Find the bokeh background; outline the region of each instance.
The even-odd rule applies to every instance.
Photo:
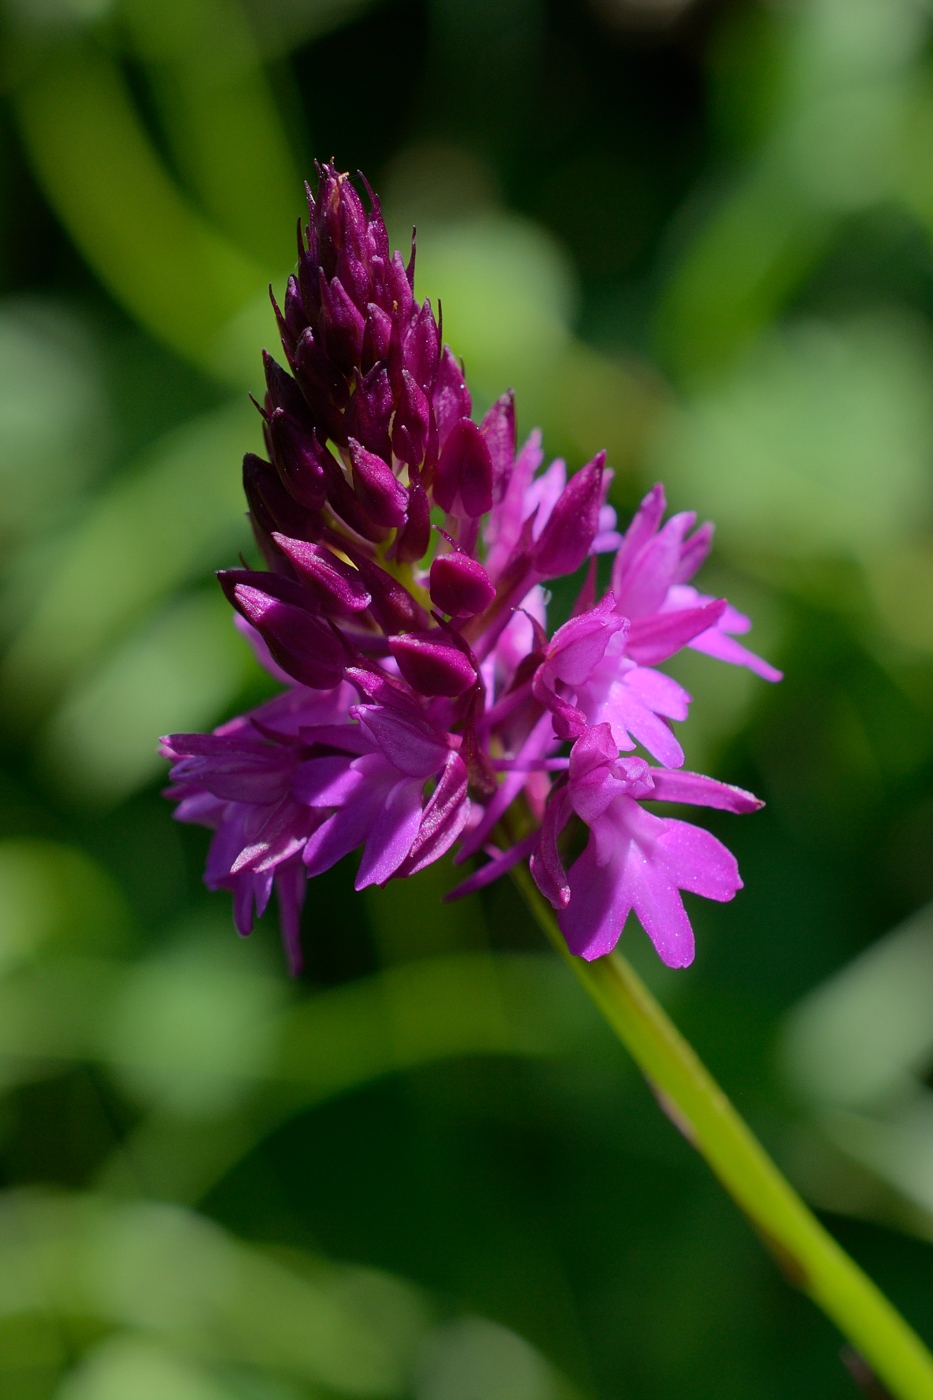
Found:
[[[265,288],[288,275],[303,180],[315,155],[369,174],[402,247],[418,223],[418,291],[443,299],[445,336],[463,357],[480,407],[514,384],[523,429],[537,425],[574,468],[606,445],[623,519],[654,479],[719,526],[706,586],[754,614],[753,644],[787,672],[779,688],[691,653],[677,668],[696,700],[684,735],[690,765],[755,789],[769,804],[759,817],[709,819],[739,856],[747,887],[730,907],[692,906],[700,952],[688,972],[666,973],[633,927],[624,946],[800,1189],[929,1341],[933,1334],[933,575],[933,9],[915,0],[3,0],[0,174],[0,1392],[5,1400],[389,1400],[829,1400],[856,1395],[832,1328],[787,1284],[536,934],[506,882],[459,906],[439,906],[449,868],[355,897],[351,862],[314,882],[304,922],[308,974],[289,983],[271,918],[246,942],[233,936],[227,901],[199,883],[207,835],[172,823],[154,736],[212,725],[268,693],[210,576],[249,548],[237,464],[260,435],[247,395],[274,330]]]

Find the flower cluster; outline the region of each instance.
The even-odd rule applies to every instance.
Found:
[[[378,200],[370,190],[368,211],[347,176],[323,165],[282,307],[275,310],[288,370],[265,355],[266,395],[262,413],[268,460],[248,454],[242,468],[250,519],[266,568],[225,570],[219,579],[262,663],[286,688],[281,695],[210,733],[165,738],[178,819],[214,828],[205,881],[233,892],[237,928],[246,935],[276,887],[285,942],[293,969],[300,966],[299,918],[307,880],[361,847],[356,888],[413,875],[460,842],[456,860],[488,857],[453,893],[476,890],[524,859],[556,911],[570,949],[588,959],[610,951],[632,909],[668,965],[685,966],[693,957],[693,938],[680,890],[728,901],[741,886],[735,859],[708,831],[651,813],[645,803],[660,800],[749,812],[761,805],[750,793],[681,769],[685,759],[670,722],[686,719],[690,696],[657,667],[685,645],[777,680],[780,674],[737,642],[749,619],[689,584],[710,549],[712,531],[686,512],[666,520],[663,488],[650,491],[623,536],[606,498],[611,477],[601,453],[569,479],[563,462],[544,463],[538,433],[517,449],[512,395],[505,394],[477,425],[461,366],[443,340],[430,302],[413,298],[414,260],[391,254]],[[544,582],[579,571],[590,560],[571,619],[548,636]],[[614,553],[608,590],[597,598],[595,555]],[[589,835],[568,870],[565,851]],[[656,762],[630,755],[638,745]]]

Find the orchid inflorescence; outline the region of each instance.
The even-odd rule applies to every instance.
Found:
[[[612,950],[632,909],[668,966],[690,963],[694,939],[679,891],[728,901],[742,885],[734,857],[709,831],[650,811],[644,803],[660,800],[750,813],[762,804],[742,789],[688,771],[670,721],[686,719],[690,696],[657,666],[686,646],[776,681],[781,675],[735,640],[751,623],[724,601],[699,593],[689,583],[711,549],[712,527],[683,512],[662,523],[667,504],[660,485],[648,493],[623,536],[606,498],[611,478],[602,452],[570,478],[559,459],[545,469],[538,431],[517,450],[513,396],[504,394],[476,425],[462,368],[443,339],[430,302],[414,300],[414,246],[408,265],[390,247],[378,200],[367,185],[369,211],[347,176],[330,164],[318,167],[318,185],[282,309],[273,301],[289,373],[266,353],[263,424],[269,461],[247,454],[242,472],[252,528],[266,568],[225,570],[219,580],[261,662],[287,688],[272,699],[210,733],[165,738],[178,819],[214,828],[205,881],[233,892],[237,928],[247,935],[276,887],[286,948],[293,970],[301,968],[299,921],[307,881],[361,846],[356,889],[414,875],[459,843],[456,860],[487,857],[448,897],[474,892],[526,859],[572,951],[590,960]],[[570,620],[548,636],[544,583],[580,570],[589,561]],[[596,555],[613,554],[609,587],[597,598]],[[564,853],[574,828],[589,839],[571,864]],[[637,744],[657,763],[632,755]]]

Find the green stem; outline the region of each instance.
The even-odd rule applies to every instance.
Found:
[[[614,953],[591,962],[570,955],[551,908],[538,891],[525,865],[513,870],[514,879],[537,922],[670,1108],[673,1116],[765,1242],[785,1272],[832,1319],[898,1400],[933,1400],[933,1356],[893,1306],[829,1234],[787,1182],[685,1040],[623,957]]]

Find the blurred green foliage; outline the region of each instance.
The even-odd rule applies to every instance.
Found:
[[[923,1334],[933,1338],[933,438],[933,61],[929,6],[911,0],[206,0],[3,0],[0,159],[0,1395],[9,1400],[287,1400],[346,1395],[441,1400],[834,1398],[853,1394],[832,1329],[789,1289],[532,930],[510,886],[443,907],[451,866],[356,897],[349,865],[316,881],[304,920],[308,975],[288,984],[271,919],[247,943],[233,937],[226,900],[203,891],[204,833],[175,826],[159,796],[158,732],[210,726],[269,693],[209,576],[250,546],[237,464],[259,435],[246,395],[275,331],[265,292],[288,272],[303,175],[315,152],[372,178],[399,243],[417,222],[419,290],[443,301],[445,335],[463,357],[480,407],[513,383],[522,420],[574,466],[607,445],[623,515],[658,474],[678,507],[710,513],[721,529],[705,585],[753,614],[757,648],[787,670],[778,689],[691,653],[675,663],[696,704],[684,734],[689,764],[758,790],[769,805],[755,820],[711,819],[740,858],[747,887],[732,906],[694,909],[700,956],[688,972],[668,974],[632,927],[627,950],[798,1185]]]

